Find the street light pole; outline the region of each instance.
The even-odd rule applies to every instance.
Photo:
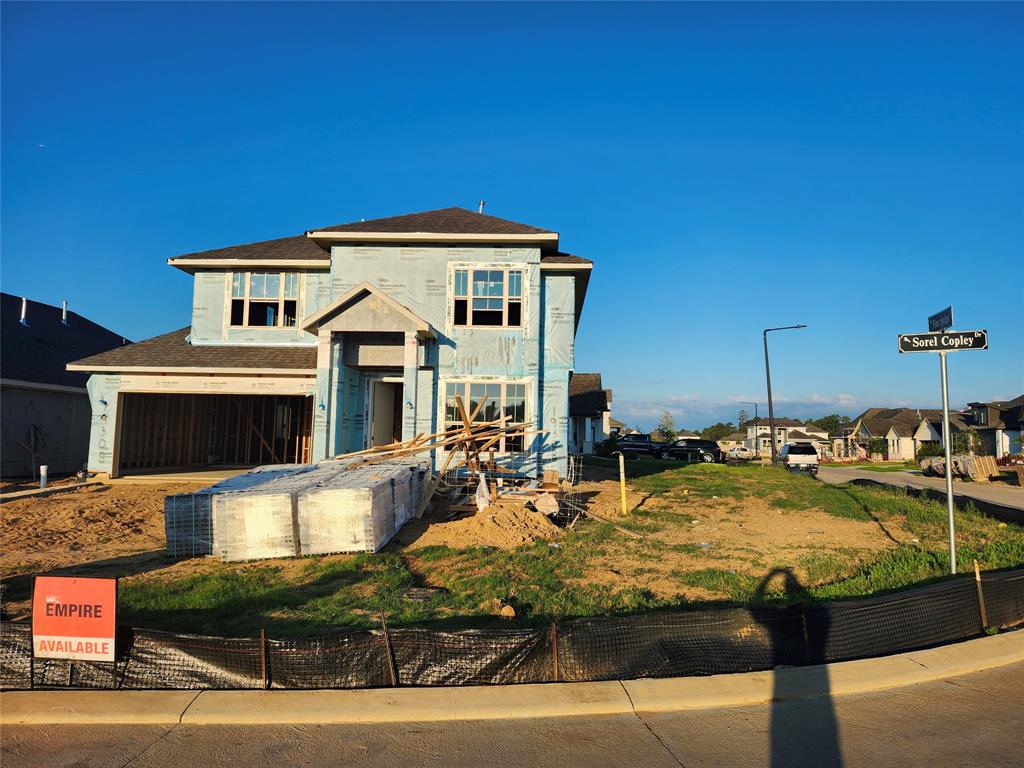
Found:
[[[771,458],[773,466],[777,461],[777,449],[775,443],[775,433],[773,407],[767,337],[767,333],[775,331],[806,328],[808,326],[801,324],[797,325],[765,329],[763,335],[767,389],[769,415]]]

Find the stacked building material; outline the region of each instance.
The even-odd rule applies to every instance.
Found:
[[[346,462],[329,461],[311,465],[262,467],[191,494],[168,496],[165,501],[165,525],[168,551],[179,558],[215,554],[227,562],[323,553],[379,551],[410,517],[421,512],[428,491],[427,468],[422,464],[398,463],[378,465],[370,468],[353,468]]]

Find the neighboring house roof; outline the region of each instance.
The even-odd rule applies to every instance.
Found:
[[[684,430],[679,430],[676,434],[676,438],[690,437],[699,438],[700,436],[699,434],[692,431],[683,429]]]
[[[803,423],[795,420],[784,418],[778,418],[774,420],[774,428],[793,427],[803,426]],[[748,426],[770,426],[769,418],[763,417],[756,418],[744,423]]]
[[[429,233],[442,234],[557,234],[551,230],[508,220],[458,207],[447,208],[323,227],[311,231],[350,232]]]
[[[972,408],[986,407],[997,410],[998,414],[996,418],[990,419],[987,425],[975,425],[974,429],[978,430],[997,429],[1019,429],[1021,424],[1024,420],[1024,394],[1008,401],[974,402],[967,404]]]
[[[293,370],[297,373],[316,370],[316,346],[265,346],[191,345],[187,338],[191,329],[187,327],[157,337],[74,361],[69,365],[79,370],[151,368],[166,369],[240,369]]]
[[[625,423],[613,417],[609,417],[609,425],[611,429],[617,429],[621,430],[627,427]]]
[[[68,311],[68,325],[61,324],[62,309],[31,300],[27,302],[27,327],[19,324],[22,298],[3,292],[0,296],[0,378],[35,383],[84,388],[88,378],[88,374],[69,372],[65,367],[69,361],[87,355],[91,355],[121,346],[126,341],[123,337],[72,311]]]
[[[745,432],[734,432],[722,438],[719,442],[741,442],[745,440],[747,436]]]
[[[787,440],[805,440],[814,441],[824,439],[817,435],[812,435],[799,430],[794,429],[787,432]]]
[[[930,419],[937,414],[941,420],[941,412],[934,409],[896,408],[870,408],[853,420],[854,431],[858,431],[859,426],[865,428],[869,434],[875,437],[884,437],[892,428],[900,436],[911,436],[920,424],[922,419]]]
[[[369,220],[318,228],[311,232],[391,233],[400,234],[557,235],[553,231],[459,208],[453,207],[444,209]],[[169,263],[184,268],[190,260],[218,260],[322,262],[326,268],[330,261],[329,249],[303,233],[298,235],[184,254],[170,258]],[[540,262],[547,264],[592,264],[591,260],[561,251],[549,252],[545,249]]]
[[[569,383],[569,415],[573,417],[578,416],[596,416],[608,410],[608,404],[607,391],[601,387],[601,373],[572,373]]]

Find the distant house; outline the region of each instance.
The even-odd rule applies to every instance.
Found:
[[[691,439],[699,439],[701,438],[700,434],[694,432],[686,429],[682,429],[676,433],[675,438],[676,439],[690,438]]]
[[[609,421],[609,436],[613,435],[617,436],[622,434],[626,434],[628,429],[627,425],[623,422],[610,416]]]
[[[898,408],[869,408],[854,419],[848,434],[833,439],[833,450],[837,456],[850,458],[867,457],[871,440],[878,438],[885,440],[886,448],[885,457],[890,460],[913,460],[920,449],[930,442],[942,446],[942,411],[938,409]],[[958,413],[950,413],[951,433],[967,430],[969,426],[966,415]]]
[[[744,447],[747,436],[746,432],[738,431],[727,435],[716,442],[723,451],[727,452],[735,448]]]
[[[592,454],[596,444],[606,440],[611,431],[611,422],[610,407],[612,400],[612,391],[602,388],[601,373],[572,373],[569,383],[569,451],[576,453]]]
[[[806,442],[814,445],[820,453],[827,452],[829,437],[827,431],[809,422],[805,423],[790,419],[781,418],[774,420],[774,439],[776,451],[781,450],[782,446],[791,442]],[[768,419],[760,418],[747,423],[744,445],[751,450],[759,454],[769,454],[771,450],[771,425]]]
[[[86,386],[88,374],[68,371],[64,368],[70,361],[120,347],[127,343],[123,337],[73,312],[65,312],[60,308],[2,293],[0,297],[0,401],[2,405],[0,424],[0,473],[4,477],[35,477],[38,465],[47,465],[50,475],[70,474],[81,470],[87,463],[91,417],[91,408]]]
[[[999,459],[1008,454],[1019,454],[1023,452],[1021,436],[1024,425],[1024,394],[1010,401],[978,402],[969,403],[972,422],[971,428],[975,433],[977,438],[975,448],[976,452],[982,455],[992,455]]]

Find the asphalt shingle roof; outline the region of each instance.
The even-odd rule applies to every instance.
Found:
[[[451,207],[441,209],[362,221],[319,228],[313,231],[457,234],[557,234],[550,230],[471,211],[460,207]]]
[[[303,235],[299,235],[185,254],[171,259],[172,264],[176,259],[211,259],[296,260],[324,260],[325,266],[329,264],[330,255],[312,240]]]
[[[316,348],[311,346],[211,346],[191,345],[186,339],[191,329],[187,327],[157,337],[74,361],[74,365],[122,368],[149,367],[180,368],[245,368],[294,369],[298,371],[313,371],[316,367]]]
[[[84,388],[89,374],[67,371],[65,367],[68,362],[84,355],[91,355],[121,346],[125,341],[123,337],[69,310],[67,326],[61,323],[61,308],[29,300],[27,306],[27,326],[20,325],[21,298],[4,292],[0,297],[0,377],[29,382]]]
[[[607,391],[601,387],[601,373],[572,373],[569,384],[569,416],[595,416],[608,410],[608,400]]]

